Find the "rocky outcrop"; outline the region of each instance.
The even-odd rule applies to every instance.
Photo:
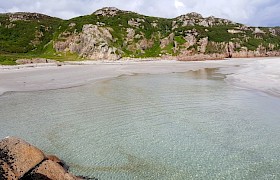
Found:
[[[108,16],[115,16],[120,10],[116,8],[112,7],[106,7],[104,8],[103,8],[99,10],[98,10],[94,13],[95,15]]]
[[[76,33],[72,34],[64,39],[60,41],[57,41],[54,45],[55,50],[58,52],[68,52],[77,54],[82,58],[96,60],[105,59],[112,60],[116,60],[120,58],[119,54],[116,48],[111,45],[114,40],[111,33],[109,28],[101,27],[97,27],[99,26],[91,24],[87,24],[85,25],[84,25],[81,33]],[[68,35],[70,34],[65,33]]]
[[[141,26],[141,23],[146,21],[145,20],[140,18],[136,18],[136,19],[133,18],[128,21],[128,25],[129,25],[133,27],[140,27],[140,25],[143,29],[143,26]]]
[[[182,15],[176,18],[176,21],[174,21],[173,26],[173,27],[177,26],[175,27],[183,26],[181,27],[200,25],[198,26],[210,27],[220,25],[235,25],[237,24],[229,20],[225,19],[216,18],[212,16],[211,16],[207,18],[202,18],[204,17],[200,14],[193,12],[191,13],[187,13],[189,14]]]
[[[131,28],[127,28],[127,37],[126,41],[129,42],[129,41],[133,41],[133,40],[135,36],[135,30]]]
[[[187,41],[186,42],[184,45],[185,48],[188,48],[196,44],[197,40],[195,36],[192,34],[188,34],[183,38]]]
[[[208,37],[204,37],[206,38],[201,38],[198,42],[197,44],[199,45],[197,49],[199,51],[197,52],[204,53],[206,52],[206,48],[208,44]]]
[[[244,32],[244,31],[234,29],[230,29],[229,28],[228,33],[233,34],[245,33]]]
[[[257,34],[264,34],[266,33],[259,28],[255,28],[254,32],[252,33]]]
[[[38,20],[43,19],[45,19],[43,18],[48,19],[52,17],[43,14],[37,13],[22,12],[18,12],[16,13],[9,13],[5,14],[8,15],[9,19],[10,22],[17,21],[23,21]]]
[[[197,49],[191,48],[193,49],[187,49],[181,50],[179,55],[177,57],[178,60],[185,61],[207,60],[217,60],[227,58],[243,58],[264,57],[269,57],[280,56],[280,51],[276,50],[274,50],[275,47],[273,46],[269,49],[261,45],[255,50],[250,50],[246,47],[242,47],[239,43],[235,42],[227,42],[229,43],[223,42],[209,42],[207,37],[199,40],[197,43],[198,44]],[[189,47],[188,45],[185,47]],[[187,44],[189,43],[184,43]]]
[[[68,172],[64,167],[61,160],[54,156],[46,156],[41,150],[22,140],[18,138],[12,137],[8,137],[0,141],[0,180],[14,180],[18,179],[27,180],[36,180],[40,179],[57,180],[78,180],[82,178],[76,177]]]
[[[144,50],[145,50],[152,47],[154,42],[151,40],[149,40],[145,38],[145,39],[140,40],[139,44],[141,49]]]
[[[174,33],[171,33],[168,37],[164,38],[160,41],[160,46],[162,49],[169,45],[169,44],[174,43],[174,35],[175,37]]]
[[[105,7],[103,8],[98,10],[93,13],[94,14],[100,16],[104,16],[111,17],[115,16],[119,13],[121,12],[122,13],[128,13],[131,11],[124,11],[117,9],[119,8],[111,7]]]

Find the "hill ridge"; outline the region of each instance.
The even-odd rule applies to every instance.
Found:
[[[76,17],[68,20],[64,20],[39,13],[31,13],[21,12],[0,14],[0,63],[4,64],[15,63],[16,59],[22,58],[39,57],[59,60],[82,59],[109,59],[113,60],[121,58],[157,58],[187,60],[220,59],[228,57],[248,57],[271,56],[279,56],[280,44],[280,28],[258,27],[249,27],[243,24],[233,22],[233,21],[212,16],[206,17],[194,12],[188,13],[171,19],[165,18],[148,16],[129,11],[125,11],[112,7],[104,7],[88,15]]]

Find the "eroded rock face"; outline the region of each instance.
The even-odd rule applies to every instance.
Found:
[[[131,28],[128,28],[127,31],[127,41],[133,41],[133,40],[135,36],[135,30]]]
[[[187,42],[183,45],[187,48],[194,45],[197,41],[197,40],[195,36],[191,34],[187,34],[184,38],[186,41]]]
[[[151,40],[149,40],[145,38],[145,39],[140,40],[139,43],[141,49],[144,50],[145,50],[152,47],[154,45],[154,41],[150,39]]]
[[[3,139],[5,140],[0,141],[0,154],[1,160],[5,162],[10,168],[17,178],[20,178],[31,169],[37,165],[45,159],[45,156],[43,152],[37,148],[20,139],[14,137],[11,137],[7,138]]]
[[[241,46],[241,44],[237,42],[216,42],[208,41],[208,37],[199,39],[196,43],[198,45],[197,49],[193,48],[189,48],[189,43],[190,39],[196,39],[193,35],[193,38],[188,38],[188,41],[184,44],[185,48],[186,49],[181,49],[179,54],[177,57],[178,60],[186,61],[205,60],[215,60],[227,58],[241,58],[264,57],[270,57],[279,56],[280,52],[277,50],[275,45],[271,44],[270,43],[269,48],[263,47],[265,46],[259,45],[257,49],[255,50],[250,50],[246,47]],[[185,40],[187,40],[187,37],[185,37]]]
[[[174,33],[171,33],[168,37],[164,38],[160,41],[160,46],[161,48],[165,48],[167,46],[171,43],[174,43],[174,37],[175,37]]]
[[[88,24],[84,25],[81,33],[77,34],[73,34],[68,37],[67,37],[65,41],[57,41],[54,45],[55,50],[58,52],[69,52],[78,54],[80,57],[95,60],[103,59],[114,60],[119,59],[120,57],[117,52],[117,48],[113,47],[110,45],[114,40],[108,28],[103,27],[99,27],[96,25],[91,24]]]
[[[198,51],[202,53],[205,53],[206,52],[206,48],[208,44],[208,37],[207,37],[200,39],[198,43],[198,45],[201,45],[199,46],[198,47]]]

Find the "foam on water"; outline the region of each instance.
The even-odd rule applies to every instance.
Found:
[[[237,88],[225,83],[222,75],[215,74],[215,70],[207,69],[186,73],[176,73],[163,75],[146,75],[124,76],[90,85],[66,89],[30,92],[7,93],[0,97],[0,138],[10,135],[19,136],[36,145],[51,154],[56,154],[69,164],[73,173],[101,179],[161,179],[172,180],[195,179],[280,179],[280,123],[279,98]]]

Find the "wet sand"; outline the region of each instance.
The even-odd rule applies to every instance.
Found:
[[[0,66],[0,94],[11,91],[32,91],[53,89],[66,88],[92,83],[103,79],[116,77],[122,75],[128,75],[145,73],[154,74],[163,74],[168,73],[193,71],[206,68],[219,68],[221,73],[229,75],[230,77],[228,81],[231,82],[238,86],[243,78],[246,79],[246,68],[250,67],[252,72],[256,68],[261,68],[258,66],[261,62],[262,66],[268,65],[273,67],[269,69],[276,71],[280,68],[280,58],[252,58],[250,59],[235,59],[216,61],[206,61],[186,62],[166,60],[154,61],[118,61],[114,62],[94,61],[88,61],[72,63],[67,65],[57,66],[53,64],[27,65],[23,66]],[[278,79],[274,77],[273,82],[270,82],[270,86],[280,86],[280,75]],[[263,82],[259,77],[259,84]],[[234,74],[238,75],[236,79]],[[258,85],[261,87],[266,85]],[[253,74],[248,74],[252,76]]]

